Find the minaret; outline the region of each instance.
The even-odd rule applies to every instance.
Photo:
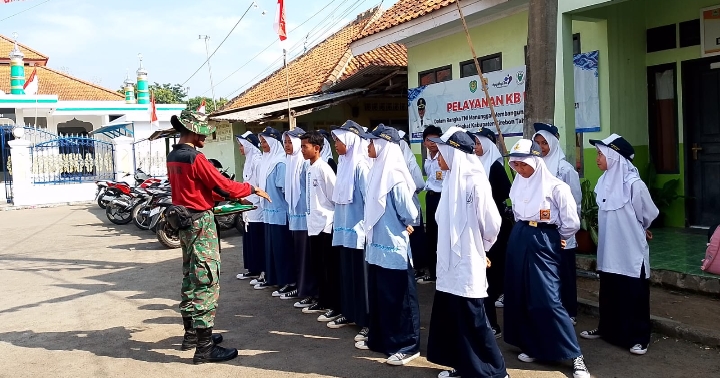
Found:
[[[143,58],[141,54],[137,54],[140,61],[140,67],[137,71],[137,104],[149,104],[150,100],[147,77],[148,73],[142,66],[142,60]]]
[[[134,83],[130,80],[129,76],[129,72],[127,75],[126,73],[126,79],[124,83],[125,85],[125,100],[126,104],[134,104],[136,103],[135,92]]]
[[[17,33],[14,33],[15,42],[13,50],[11,51],[9,55],[11,62],[11,89],[10,94],[15,95],[21,95],[25,93],[23,89],[25,82],[24,63],[23,59],[24,55],[18,47],[17,42]]]

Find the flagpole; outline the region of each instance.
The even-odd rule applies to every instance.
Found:
[[[289,74],[289,71],[287,61],[287,50],[283,48],[283,55],[286,77],[287,99],[288,115],[289,129],[292,130],[295,128],[291,111],[290,100]]]

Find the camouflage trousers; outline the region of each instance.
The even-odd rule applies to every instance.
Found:
[[[180,310],[183,317],[192,317],[192,328],[213,328],[219,294],[220,255],[218,235],[212,212],[208,211],[193,223],[192,227],[178,232],[181,244],[183,261],[183,278],[181,290],[181,297]]]

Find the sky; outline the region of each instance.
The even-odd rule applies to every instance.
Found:
[[[149,82],[180,84],[189,88],[189,96],[212,96],[209,73],[207,64],[192,76],[207,59],[205,42],[198,35],[208,35],[209,53],[213,52],[247,11],[245,16],[210,60],[216,97],[232,98],[282,65],[282,50],[272,25],[277,11],[277,0],[255,0],[256,8],[251,0],[215,0],[209,1],[169,0],[14,0],[9,2],[0,1],[0,34],[11,38],[15,32],[19,42],[49,57],[48,66],[110,89],[119,89],[129,71],[132,81],[139,66],[138,53],[142,54]],[[364,11],[381,4],[385,10],[398,0],[285,0],[290,60],[302,53],[305,45],[309,48],[321,41]]]

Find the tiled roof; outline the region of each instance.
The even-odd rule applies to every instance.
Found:
[[[356,40],[382,31],[423,16],[427,14],[455,3],[455,0],[399,0],[380,17],[377,21],[372,24],[358,36],[354,39]]]
[[[39,84],[38,94],[43,95],[57,95],[59,100],[66,101],[116,101],[125,99],[123,95],[116,92],[79,79],[51,69],[45,66],[37,67],[25,67],[25,72],[26,78],[30,76],[34,68],[37,68],[37,73]],[[10,65],[0,65],[0,89],[6,93],[10,92]]]
[[[9,61],[9,54],[13,49],[14,45],[14,41],[11,39],[0,34],[0,60],[4,60]],[[46,62],[48,59],[48,57],[22,44],[18,43],[18,46],[22,53],[23,53],[26,60],[37,60]]]
[[[376,8],[362,14],[355,20],[301,56],[288,63],[289,72],[290,98],[296,98],[322,92],[324,84],[345,78],[370,65],[390,65],[407,66],[407,53],[404,47],[397,45],[384,46],[375,51],[369,52],[354,58],[349,48],[350,42],[364,30],[372,20],[376,19],[379,14],[380,10]],[[284,68],[276,71],[232,100],[221,111],[226,111],[286,99],[287,95],[286,74]]]

